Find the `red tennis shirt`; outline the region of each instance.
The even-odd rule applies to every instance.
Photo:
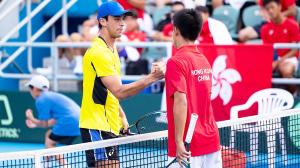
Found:
[[[176,157],[176,150],[174,126],[173,108],[174,104],[174,94],[176,91],[181,92],[186,94],[187,102],[187,117],[184,135],[184,141],[192,113],[198,113],[198,118],[190,147],[192,156],[199,156],[212,153],[218,151],[220,148],[220,143],[218,129],[214,117],[210,98],[211,94],[212,78],[212,69],[205,56],[199,52],[195,45],[187,45],[178,49],[175,55],[168,60],[166,75],[165,74],[166,85],[168,129],[168,155],[172,157]]]

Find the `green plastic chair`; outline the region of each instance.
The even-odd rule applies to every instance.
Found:
[[[260,10],[258,5],[253,5],[255,6],[250,6],[245,9],[242,15],[243,23],[244,21],[245,26],[249,26],[251,27],[261,24],[263,21],[263,19],[260,14]]]
[[[295,17],[295,20],[298,22],[296,23],[300,23],[300,7],[296,7],[297,13]]]
[[[224,23],[227,28],[232,36],[232,37],[236,37],[237,29],[237,24],[239,12],[238,10],[230,6],[225,5],[217,8],[213,10],[212,18],[214,18]]]

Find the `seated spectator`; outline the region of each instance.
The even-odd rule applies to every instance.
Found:
[[[285,17],[289,17],[291,19],[295,19],[296,14],[297,16],[296,1],[294,0],[280,0],[281,8],[282,15]],[[261,6],[263,6],[263,0],[257,0],[257,3]]]
[[[157,32],[152,36],[153,40],[160,41],[172,41],[173,24],[171,21],[170,23],[166,24],[163,28],[162,32]],[[185,6],[181,1],[177,1],[173,3],[172,4],[171,18],[173,17],[174,13],[178,12],[179,11],[184,9],[185,7]]]
[[[146,40],[146,34],[142,31],[139,29],[139,25],[137,21],[137,19],[138,17],[136,12],[135,11],[131,11],[133,12],[129,14],[124,17],[125,24],[126,26],[125,30],[123,34],[118,40],[118,41],[125,42],[145,42]],[[129,46],[125,46],[127,47],[118,47],[118,50],[120,58],[124,57],[126,61],[136,61],[139,59],[142,52],[143,48],[136,49],[136,48]]]
[[[138,61],[136,60],[140,59],[141,55],[138,50],[134,47],[130,46],[124,46],[122,47],[118,46],[117,48],[120,59],[121,61],[124,57],[124,59],[126,62],[133,61]],[[115,41],[120,42],[129,42],[129,38],[128,40],[127,36],[123,35]]]
[[[261,30],[261,36],[263,43],[267,44],[282,43],[288,43],[299,42],[299,27],[297,23],[292,19],[286,17],[281,11],[282,6],[279,0],[263,0],[263,6],[270,17],[270,21],[263,26]],[[297,54],[298,56],[297,49],[277,49],[278,59],[273,61],[273,70],[278,71],[282,77],[287,78],[292,78],[298,64]]]
[[[91,18],[83,22],[81,33],[82,33],[83,39],[85,41],[91,41],[98,36],[98,32],[99,30],[98,26],[98,22],[97,18],[92,16]]]
[[[82,75],[82,58],[84,53],[86,49],[87,48],[73,48],[73,51],[72,56],[73,54],[73,59],[70,65],[70,68],[73,69],[73,73],[77,75]],[[82,36],[78,33],[72,33],[70,36],[71,41],[74,42],[83,42],[84,40]]]
[[[146,0],[116,0],[127,10],[136,11],[136,12],[138,16],[138,22],[141,30],[145,32],[146,32],[146,34],[150,36],[154,33],[153,30],[153,22],[151,17],[145,12]]]
[[[59,71],[64,70],[61,72],[73,72],[74,74],[81,75],[82,73],[82,57],[84,50],[85,49],[79,48],[75,48],[69,47],[71,48],[58,48],[58,69]],[[65,35],[58,35],[55,41],[56,42],[60,43],[65,42],[81,42],[83,41],[83,37],[78,33],[73,33],[69,36]],[[52,72],[52,68],[54,67],[48,66],[50,67],[41,68],[37,68],[37,72],[44,75],[51,74]]]
[[[70,66],[71,61],[72,63],[73,57],[73,49],[71,48],[60,48],[58,49],[59,63],[59,68],[69,68]],[[65,35],[58,35],[55,41],[56,42],[71,42],[71,40],[69,36]]]
[[[212,10],[213,10],[219,7],[224,5],[224,0],[211,0],[211,2]]]
[[[241,42],[245,42],[249,40],[254,39],[260,38],[260,31],[261,27],[266,23],[264,22],[263,24],[257,25],[253,27],[247,27],[243,29],[240,30],[238,34],[240,43]],[[280,0],[281,7],[281,11],[283,16],[288,17],[292,19],[296,16],[296,5],[295,0]],[[264,9],[265,8],[261,8],[260,12],[262,16],[266,22],[270,20],[270,19],[267,13]],[[257,0],[257,4],[261,6],[262,6],[263,2],[263,0]]]
[[[129,41],[136,42],[145,42],[146,40],[146,33],[140,30],[139,25],[137,20],[137,16],[136,12],[133,11],[130,15],[126,15],[124,19],[126,25],[126,29],[125,30],[124,35],[126,35]]]
[[[207,7],[202,6],[198,6],[197,5],[196,10],[201,16],[203,20],[203,24],[201,32],[197,40],[200,44],[221,44],[219,45],[226,44],[233,44],[233,41],[229,32],[226,26],[221,22],[215,19],[209,17],[209,11]]]

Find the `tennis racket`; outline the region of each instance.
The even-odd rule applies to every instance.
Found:
[[[131,124],[126,132],[122,131],[120,132],[124,132],[122,134],[128,135],[132,135],[131,131],[138,133],[136,134],[141,134],[148,133],[156,131],[167,130],[167,119],[166,112],[162,111],[156,111],[154,112],[148,113],[141,117],[132,124]]]
[[[195,113],[192,113],[191,118],[188,129],[187,134],[185,140],[185,146],[187,151],[190,151],[190,143],[192,139],[196,124],[198,117],[199,116]],[[182,165],[186,168],[190,168],[190,166],[189,157],[186,162],[185,160],[182,161]],[[165,167],[168,168],[177,162],[177,158],[174,159]]]

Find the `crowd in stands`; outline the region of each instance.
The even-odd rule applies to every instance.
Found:
[[[128,42],[142,42],[159,41],[164,42],[172,40],[172,33],[173,29],[172,20],[174,13],[185,8],[195,8],[202,17],[204,21],[202,30],[196,42],[200,44],[220,44],[263,43],[267,44],[282,43],[291,43],[299,41],[299,24],[297,0],[117,0],[125,9],[133,11],[133,14],[125,17],[124,20],[126,24],[124,35],[119,41]],[[273,71],[282,77],[287,78],[292,78],[298,67],[298,54],[297,50],[287,49],[279,49],[274,52]],[[77,42],[81,41],[88,42],[93,40],[98,34],[98,21],[93,13],[90,18],[81,25],[78,33],[74,33],[69,36],[63,35],[59,35],[55,40],[61,42]],[[147,61],[143,60],[142,55],[150,50],[141,48],[127,47],[117,48],[122,61],[127,63],[127,65],[136,66],[135,68],[145,68]],[[76,65],[81,59],[85,49],[66,49],[59,50],[59,55],[62,62],[68,67],[73,69],[75,73],[80,74],[80,66]],[[234,26],[229,25],[217,16],[222,8],[226,8],[229,12],[231,19],[235,21]],[[251,7],[255,7],[254,18],[248,17],[246,19],[254,19],[255,24],[251,25],[245,23],[244,12]],[[133,70],[133,74],[139,75],[148,72],[145,70],[140,71]]]

